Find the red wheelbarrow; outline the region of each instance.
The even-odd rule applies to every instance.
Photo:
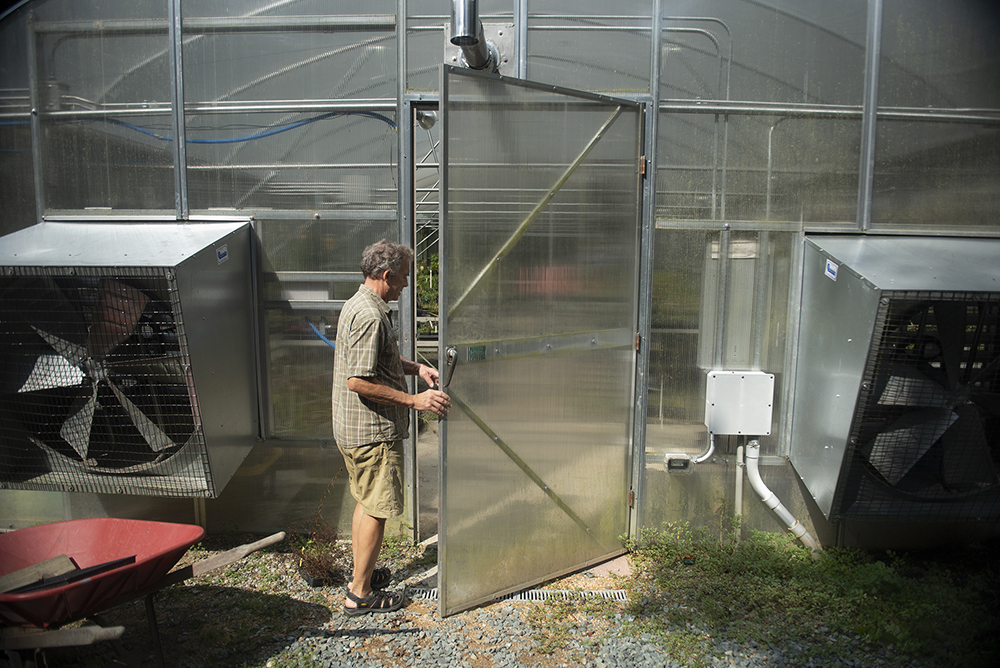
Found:
[[[63,625],[140,598],[145,598],[147,614],[159,664],[163,664],[152,596],[163,588],[236,562],[252,552],[283,540],[285,534],[280,532],[256,542],[243,545],[180,569],[170,571],[186,551],[204,536],[204,528],[192,525],[107,518],[98,518],[53,523],[0,534],[0,648],[11,650],[82,645],[120,637],[125,628],[92,626],[70,629],[58,628]]]

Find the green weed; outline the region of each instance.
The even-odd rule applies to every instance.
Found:
[[[699,666],[712,651],[713,639],[724,637],[733,641],[781,648],[802,647],[802,661],[837,655],[859,659],[864,653],[890,646],[897,657],[915,658],[930,665],[993,666],[998,660],[997,621],[993,612],[999,576],[995,560],[978,564],[960,563],[960,578],[948,563],[888,552],[872,552],[850,549],[826,549],[818,559],[788,536],[753,531],[747,540],[737,542],[735,522],[715,536],[702,529],[690,529],[686,523],[671,523],[658,531],[644,530],[638,539],[627,541],[632,554],[634,574],[627,584],[634,632],[659,634],[675,655]]]

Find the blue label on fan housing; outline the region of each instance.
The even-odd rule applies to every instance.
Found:
[[[217,255],[218,264],[221,264],[227,260],[229,256],[228,253],[228,245],[224,245],[216,249]]]
[[[833,262],[829,259],[827,259],[825,264],[825,268],[824,272],[826,276],[832,280],[837,281],[837,273],[840,266]]]

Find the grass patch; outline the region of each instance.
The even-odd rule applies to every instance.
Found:
[[[996,605],[1000,582],[995,558],[977,559],[974,551],[945,559],[851,549],[827,549],[816,559],[791,537],[755,531],[744,542],[736,541],[736,523],[719,539],[703,529],[693,530],[685,523],[671,523],[659,531],[645,530],[637,540],[629,541],[634,573],[627,584],[632,632],[656,634],[675,656],[694,666],[710,665],[716,641],[722,639],[747,647],[778,648],[804,662],[835,657],[860,661],[880,650],[905,661],[920,660],[925,666],[1000,666]]]

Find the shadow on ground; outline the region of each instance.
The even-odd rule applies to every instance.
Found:
[[[286,595],[268,594],[231,587],[197,585],[166,589],[156,595],[154,605],[165,666],[185,667],[251,665],[261,663],[301,636],[331,620],[331,611],[328,605],[301,601]],[[92,668],[99,666],[157,666],[154,645],[143,599],[103,612],[95,621],[105,627],[122,625],[126,630],[120,640],[114,643],[104,642],[89,646],[45,650],[45,660],[49,667]]]

